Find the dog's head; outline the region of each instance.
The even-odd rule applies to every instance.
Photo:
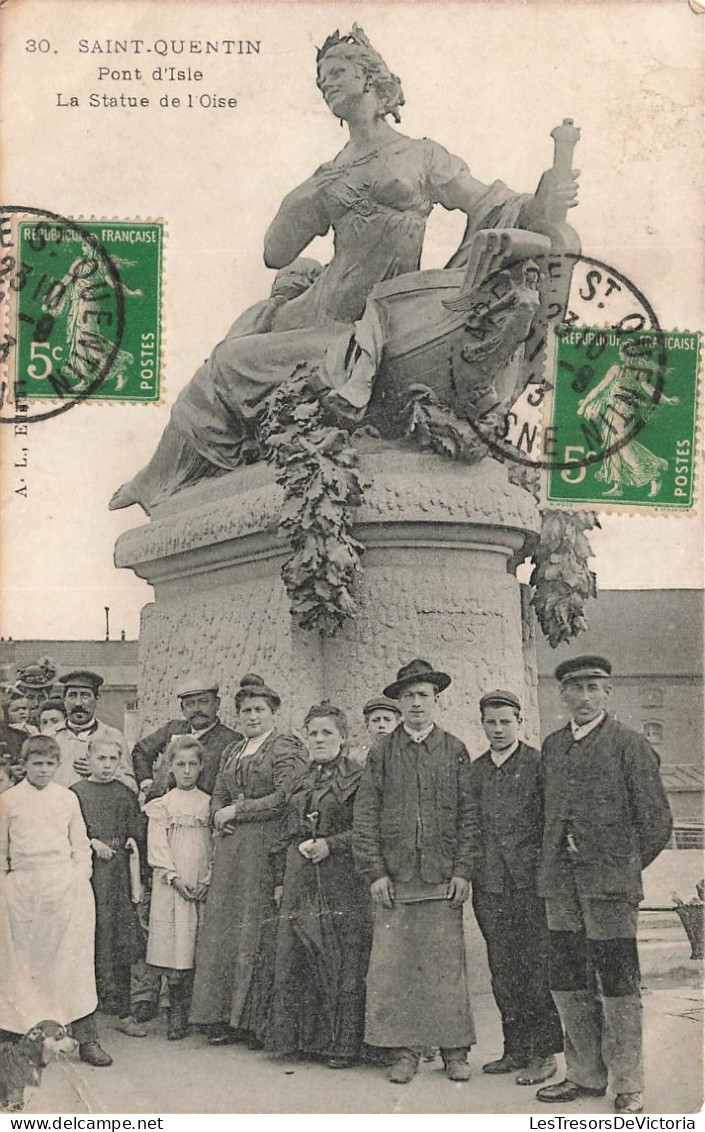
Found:
[[[64,1026],[52,1020],[43,1020],[35,1025],[24,1037],[21,1044],[25,1047],[32,1063],[39,1069],[47,1065],[51,1059],[62,1053],[73,1053],[79,1044],[70,1036]]]

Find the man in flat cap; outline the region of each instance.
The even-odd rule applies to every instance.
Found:
[[[421,1049],[440,1048],[447,1076],[454,1081],[466,1081],[470,1075],[466,1054],[475,1037],[466,977],[462,909],[469,895],[472,837],[470,805],[470,758],[463,742],[434,724],[438,696],[452,681],[425,660],[413,660],[399,670],[396,681],[384,689],[384,694],[399,703],[403,722],[392,732],[378,737],[369,753],[355,805],[352,844],[356,867],[368,879],[375,908],[374,934],[367,983],[366,1025],[365,1038],[370,1045],[390,1048],[394,1056],[388,1078],[399,1085],[410,1082],[418,1068]]]
[[[644,737],[607,714],[611,669],[610,661],[598,656],[582,656],[560,663],[555,672],[570,719],[567,725],[547,738],[542,750],[545,790],[545,822],[538,890],[545,896],[550,942],[550,985],[564,1028],[567,1075],[563,1082],[540,1089],[536,1095],[542,1102],[562,1104],[580,1097],[604,1095],[609,1084],[615,1095],[614,1106],[616,1112],[635,1113],[643,1110],[643,1078],[640,976],[636,939],[638,906],[643,896],[641,873],[668,844],[672,824],[668,802],[660,778],[658,757]]]
[[[480,703],[481,721],[491,748],[472,763],[470,777],[474,840],[472,856],[472,900],[477,921],[486,942],[494,996],[502,1018],[503,1056],[482,1066],[484,1072],[492,1074],[516,1073],[515,1081],[521,1085],[539,1084],[555,1075],[557,1068],[555,1054],[563,1049],[562,1026],[550,992],[548,973],[548,937],[544,903],[537,893],[537,872],[543,832],[543,795],[540,752],[519,739],[521,704],[515,693],[497,689],[482,696]]]
[[[137,792],[131,757],[125,737],[120,730],[98,719],[95,714],[101,688],[104,682],[102,676],[90,670],[76,670],[58,678],[64,689],[63,699],[67,714],[65,721],[56,728],[55,736],[61,751],[61,763],[53,782],[68,787],[89,776],[88,759],[88,743],[91,738],[103,739],[116,744],[120,749],[120,762],[115,778]]]
[[[202,672],[192,672],[177,686],[176,693],[183,718],[171,720],[154,732],[140,739],[133,748],[132,755],[137,782],[148,800],[161,796],[168,791],[168,776],[159,769],[159,760],[174,735],[189,734],[199,739],[204,751],[203,765],[198,780],[198,787],[207,794],[212,794],[222,753],[228,745],[241,738],[240,734],[223,724],[219,718],[220,699],[218,683],[213,677]]]

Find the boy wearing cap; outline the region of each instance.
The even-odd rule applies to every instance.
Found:
[[[166,775],[160,775],[156,768],[172,737],[181,734],[189,734],[199,739],[205,752],[197,787],[209,795],[213,792],[222,753],[227,746],[241,738],[240,734],[222,723],[219,718],[220,697],[218,683],[210,676],[193,671],[180,683],[176,693],[183,718],[170,721],[156,731],[140,739],[134,746],[132,754],[137,782],[148,800],[162,796],[169,788]]]
[[[521,703],[513,692],[494,690],[480,698],[481,721],[491,748],[472,763],[470,776],[474,840],[472,860],[472,900],[477,921],[486,942],[494,996],[502,1018],[504,1047],[502,1057],[482,1066],[484,1073],[501,1074],[520,1071],[514,1079],[521,1085],[539,1084],[557,1073],[555,1054],[564,1048],[561,1023],[550,993],[548,977],[548,940],[544,905],[537,893],[537,869],[543,829],[543,802],[540,752],[517,738],[521,722]]]
[[[95,714],[98,700],[104,680],[98,673],[88,670],[76,670],[59,678],[59,682],[64,686],[64,704],[67,714],[66,720],[56,728],[55,736],[61,751],[61,764],[54,779],[55,783],[67,787],[88,777],[90,773],[88,766],[88,743],[93,738],[115,743],[120,747],[120,762],[115,778],[136,793],[137,789],[129,748],[122,732],[98,719]]]
[[[414,660],[399,670],[396,681],[383,690],[385,695],[400,703],[402,722],[392,733],[378,737],[369,754],[355,804],[352,844],[357,869],[368,879],[376,914],[367,988],[365,1041],[374,1046],[390,1048],[394,1056],[388,1079],[397,1084],[409,1083],[417,1071],[421,1048],[440,1048],[448,1078],[463,1082],[471,1075],[465,1055],[475,1039],[465,968],[462,906],[469,896],[472,838],[470,803],[470,757],[462,742],[433,723],[439,693],[449,686],[452,678],[423,660]]]
[[[388,734],[395,730],[401,719],[401,711],[397,702],[386,696],[382,695],[373,698],[367,701],[363,708],[363,714],[367,730],[373,742],[378,735]]]
[[[605,711],[610,691],[611,664],[601,656],[582,656],[561,663],[555,671],[570,718],[568,725],[546,738],[542,752],[545,789],[545,822],[538,890],[545,896],[550,942],[550,976],[552,993],[561,1017],[565,1036],[566,1080],[539,1090],[536,1097],[543,1102],[563,1104],[583,1096],[603,1096],[609,1082],[615,1094],[615,1112],[637,1113],[643,1110],[643,1079],[640,976],[636,940],[638,905],[643,896],[641,873],[668,843],[672,825],[669,807],[660,778],[658,757],[644,737],[623,725]]]
[[[397,702],[381,694],[367,701],[362,710],[369,741],[350,749],[349,756],[353,761],[363,765],[366,761],[371,747],[378,736],[388,734],[395,730],[401,719],[401,713]]]

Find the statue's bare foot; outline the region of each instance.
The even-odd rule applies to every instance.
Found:
[[[623,492],[620,483],[615,483],[612,488],[604,492],[603,495],[605,497],[617,497],[622,496]]]
[[[659,494],[661,490],[662,484],[660,479],[656,478],[651,481],[649,493],[649,498],[652,498]]]
[[[121,486],[112,496],[108,504],[109,510],[116,510],[128,507],[138,503],[140,503],[130,483]]]

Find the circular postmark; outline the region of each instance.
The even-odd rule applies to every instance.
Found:
[[[665,338],[649,300],[624,274],[595,258],[575,253],[555,253],[505,264],[482,280],[465,323],[465,332],[454,351],[452,366],[458,401],[462,404],[464,384],[484,368],[494,375],[483,385],[481,380],[469,396],[476,399],[476,412],[462,412],[469,425],[496,457],[534,469],[565,470],[600,464],[628,446],[647,424],[664,395],[667,366]],[[536,417],[550,393],[554,407],[562,393],[561,411],[578,414],[584,441],[567,456],[554,419],[544,430],[542,455],[532,454],[538,425],[519,418],[517,402]]]
[[[44,209],[21,206],[1,206],[0,211],[0,299],[4,324],[0,331],[0,363],[5,371],[0,404],[0,422],[24,425],[50,419],[91,398],[110,377],[120,357],[125,324],[125,301],[118,267],[98,237],[81,223]],[[59,402],[50,408],[44,407],[47,401]],[[43,408],[31,407],[40,402]]]

